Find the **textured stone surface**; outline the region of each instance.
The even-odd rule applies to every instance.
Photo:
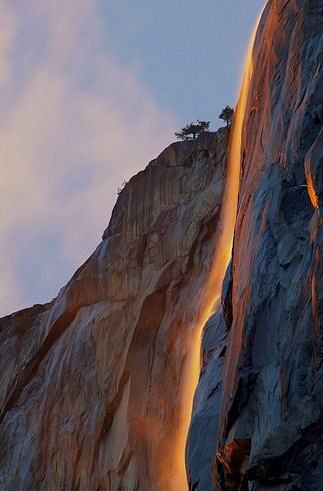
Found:
[[[322,232],[321,225],[323,149],[322,125],[323,115],[323,5],[322,0],[273,0],[268,2],[260,24],[253,53],[254,67],[243,131],[241,180],[232,264],[232,278],[224,308],[229,333],[222,387],[221,415],[218,423],[220,431],[214,434],[214,445],[205,445],[193,436],[205,431],[203,421],[190,436],[191,454],[206,453],[198,459],[205,461],[215,455],[214,446],[218,447],[213,469],[215,490],[231,490],[320,491],[323,485],[322,434],[322,280]],[[207,412],[214,429],[217,425],[218,403],[214,404],[212,420],[207,397],[200,397],[207,393],[203,374],[196,395],[193,425],[200,413]],[[190,465],[190,472],[197,474],[194,460]],[[212,369],[212,357],[209,366],[203,368],[204,374]],[[219,372],[215,366],[213,379],[218,380]],[[213,489],[197,485],[196,490]],[[211,391],[215,380],[208,386]]]
[[[224,355],[226,347],[226,337],[225,325],[221,311],[213,315],[206,325],[204,331],[202,347],[202,356],[203,364],[199,382],[194,398],[193,415],[191,422],[188,442],[187,447],[187,458],[189,473],[189,490],[202,489],[205,491],[211,491],[214,489],[212,472],[214,457],[216,450],[216,441],[215,436],[218,432],[218,424],[222,390],[222,382],[224,363]]]
[[[52,303],[18,312],[0,320],[1,421],[0,430],[0,489],[59,489],[87,491],[182,491],[177,485],[183,380],[218,235],[217,225],[223,189],[225,134],[222,130],[216,135],[206,134],[197,141],[173,144],[128,183],[121,193],[101,244]],[[321,491],[322,487],[322,300],[322,151],[323,87],[322,60],[323,0],[270,0],[263,14],[254,48],[254,66],[243,131],[241,182],[232,263],[222,290],[222,305],[205,327],[202,349],[203,365],[195,398],[187,451],[189,482],[192,491]]]
[[[182,423],[181,394],[186,363],[217,236],[217,220],[223,189],[226,131],[221,130],[215,134],[204,134],[198,140],[172,144],[143,171],[133,177],[120,194],[109,225],[97,250],[77,272],[52,303],[27,309],[0,320],[0,400],[1,414],[0,437],[0,489],[67,490],[77,489],[81,491],[108,490],[142,491],[179,489],[176,485],[178,458],[177,442]]]
[[[231,273],[231,267],[229,266],[223,283],[221,303],[217,306],[216,312],[205,325],[202,338],[201,355],[202,366],[199,381],[195,393],[190,427],[187,442],[187,462],[189,489],[191,491],[195,490],[212,491],[215,486],[214,458],[217,450],[219,430],[219,419],[221,407],[224,364],[227,345],[227,337],[226,322],[223,309],[230,297]]]

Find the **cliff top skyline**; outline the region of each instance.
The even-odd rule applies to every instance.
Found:
[[[130,0],[120,3],[82,0],[46,2],[33,0],[27,4],[15,1],[0,0],[4,28],[0,38],[0,92],[2,112],[1,134],[3,163],[1,183],[2,211],[0,242],[1,259],[0,314],[4,315],[34,303],[49,301],[97,245],[117,197],[117,188],[154,158],[174,139],[174,131],[195,118],[211,120],[211,130],[221,125],[218,115],[226,104],[235,105],[249,36],[263,2],[259,0],[215,2],[208,0],[201,5],[194,2],[150,2],[146,0],[135,5]]]

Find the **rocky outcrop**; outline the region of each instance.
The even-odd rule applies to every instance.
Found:
[[[322,65],[323,27],[323,4],[321,0],[269,0],[262,17],[253,50],[253,71],[244,122],[241,154],[242,160],[238,209],[234,240],[232,264],[232,278],[225,294],[224,311],[228,340],[223,375],[211,356],[203,369],[195,400],[189,446],[192,455],[205,454],[198,459],[213,462],[206,467],[213,474],[214,484],[205,486],[197,482],[199,477],[194,460],[190,463],[190,474],[195,476],[196,490],[239,490],[320,491],[323,483],[322,436],[323,389],[322,384],[322,231],[321,227],[323,143],[322,125],[323,117],[323,69]],[[206,413],[214,432],[214,443],[205,445],[195,436],[205,431],[203,419],[198,416]],[[215,384],[222,384],[221,409],[217,400],[210,410],[208,398]],[[207,375],[210,381],[205,389],[205,378],[209,371],[215,376]],[[208,327],[205,342],[208,346],[210,336]]]
[[[108,490],[183,490],[181,479],[186,479],[184,466],[183,389],[186,363],[190,356],[191,344],[217,238],[217,223],[223,191],[226,131],[220,129],[216,134],[206,133],[196,140],[172,144],[143,171],[133,177],[121,192],[101,244],[85,264],[79,269],[53,302],[21,311],[0,320],[1,423],[0,428],[0,489]]]

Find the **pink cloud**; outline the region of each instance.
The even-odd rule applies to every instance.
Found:
[[[25,306],[29,303],[50,299],[99,242],[102,231],[106,227],[119,184],[144,167],[172,138],[172,131],[176,124],[174,116],[163,112],[145,90],[134,72],[113,60],[101,37],[105,25],[99,15],[97,2],[84,0],[45,2],[38,0],[31,0],[27,23],[24,7],[13,4],[0,0],[0,7],[10,20],[0,38],[0,68],[5,67],[0,84],[0,103],[10,101],[10,105],[0,125],[0,145],[1,173],[0,190],[1,202],[0,249],[2,280],[0,287],[0,314]],[[33,36],[38,32],[44,55],[26,67],[23,60],[33,58],[28,43],[21,43],[19,33],[22,26]],[[41,271],[32,271],[32,277],[23,277],[19,269],[23,262],[37,260]],[[38,275],[45,274],[49,283],[39,299]],[[45,242],[46,252],[38,241],[37,253],[30,245],[36,240]],[[24,71],[20,81],[15,74],[23,67]],[[58,275],[57,270],[63,261],[66,266]],[[9,84],[10,74],[15,77],[13,84]],[[47,258],[42,264],[42,255]]]

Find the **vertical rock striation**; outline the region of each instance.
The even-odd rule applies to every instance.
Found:
[[[196,140],[172,144],[143,171],[132,178],[120,194],[108,227],[98,248],[51,303],[18,312],[0,320],[1,421],[0,430],[0,489],[57,489],[88,491],[181,490],[186,488],[184,454],[178,443],[183,430],[183,406],[182,393],[185,376],[185,366],[190,354],[192,338],[217,238],[217,222],[222,199],[226,142],[226,130],[220,130],[216,133],[205,133]]]
[[[226,130],[219,130],[216,134],[206,133],[196,140],[172,144],[142,172],[133,177],[120,194],[101,244],[51,303],[36,306],[0,319],[0,489],[60,489],[86,491],[182,491],[187,489],[183,450],[189,401],[183,400],[189,380],[186,373],[192,357],[192,342],[209,296],[211,266],[225,227],[219,220],[224,191]],[[205,327],[202,348],[202,369],[195,399],[186,454],[190,491],[321,491],[323,479],[322,436],[322,268],[323,68],[323,0],[269,0],[260,22],[253,51],[253,71],[245,111],[242,135],[240,186],[232,259],[222,290],[222,304]]]
[[[204,367],[196,394],[189,445],[192,455],[201,452],[205,462],[212,457],[214,484],[200,486],[194,460],[190,463],[190,474],[196,483],[195,490],[239,490],[320,491],[323,485],[322,428],[323,391],[322,380],[322,224],[323,112],[323,4],[321,0],[269,0],[258,30],[253,53],[254,68],[245,115],[242,139],[240,189],[232,259],[232,277],[224,295],[224,316],[229,337],[222,380],[221,410],[217,401],[209,408],[207,389],[203,392],[205,374],[213,369],[214,378],[208,389],[212,390],[215,381],[221,383],[221,368],[212,368],[213,359]],[[206,411],[215,431],[213,445],[204,447],[195,436],[203,431],[204,423],[197,420]]]

